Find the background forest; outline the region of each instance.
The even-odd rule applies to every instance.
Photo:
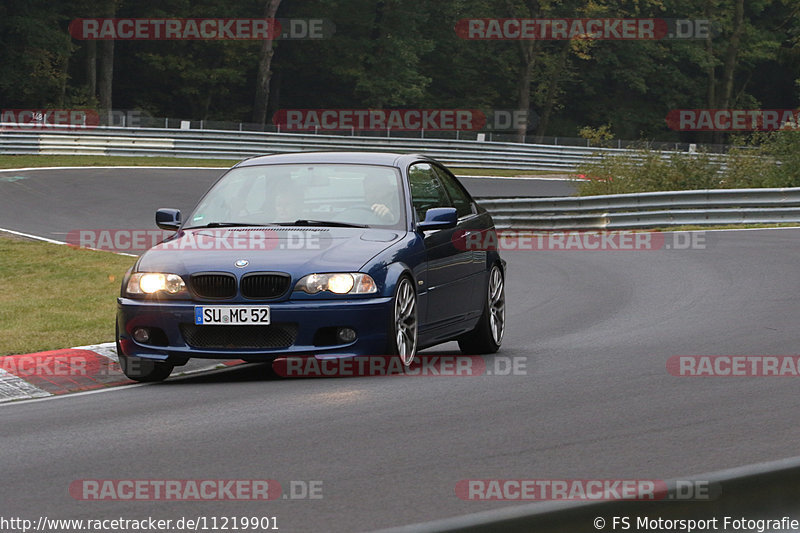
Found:
[[[266,123],[278,109],[313,108],[393,108],[528,109],[532,118],[528,135],[577,137],[582,127],[605,128],[618,138],[690,142],[729,142],[719,133],[675,132],[664,121],[669,110],[685,108],[794,109],[800,105],[800,3],[796,0],[434,0],[2,0],[0,10],[0,109],[82,108],[139,110],[147,116]],[[275,13],[275,17],[325,19],[335,24],[335,34],[325,39],[258,41],[92,41],[72,39],[67,29],[71,20],[83,17],[263,17]],[[575,18],[599,17],[708,19],[714,31],[707,39],[630,41],[596,40],[464,40],[453,29],[459,19],[476,17]]]

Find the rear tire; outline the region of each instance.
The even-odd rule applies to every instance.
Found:
[[[459,347],[462,353],[466,355],[492,354],[499,350],[505,330],[505,309],[504,274],[499,265],[495,264],[490,271],[487,286],[483,312],[475,328],[471,331],[458,338]]]
[[[119,328],[117,322],[116,329],[116,344],[118,360],[123,373],[130,379],[140,382],[159,382],[165,380],[171,373],[174,368],[174,364],[152,361],[147,359],[136,357],[130,357],[123,354],[121,348],[119,341]]]

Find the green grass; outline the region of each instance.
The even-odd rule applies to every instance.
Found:
[[[227,168],[241,160],[176,158],[172,157],[142,157],[108,156],[31,155],[1,155],[0,160],[0,168],[8,169],[17,168],[42,167],[75,166],[155,166],[222,167]]]
[[[0,235],[0,355],[27,353],[113,341],[116,305],[121,280],[125,272],[134,263],[135,258],[53,244],[14,239]]]

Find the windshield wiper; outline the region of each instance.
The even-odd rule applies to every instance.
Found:
[[[251,223],[229,222],[212,222],[204,225],[188,227],[183,229],[213,228],[224,227],[259,227],[266,226],[263,224]]]
[[[275,223],[276,225],[287,226],[323,226],[340,227],[363,228],[368,228],[368,225],[333,221],[302,219],[300,219],[293,222],[281,222]]]

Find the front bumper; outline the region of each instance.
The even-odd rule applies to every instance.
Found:
[[[392,300],[391,296],[375,298],[344,300],[286,301],[262,304],[270,306],[271,324],[296,326],[296,334],[292,343],[278,348],[204,347],[189,344],[181,328],[194,327],[194,305],[210,306],[215,304],[184,301],[150,301],[118,297],[117,316],[119,345],[122,355],[169,362],[178,365],[185,364],[190,358],[239,359],[250,361],[269,361],[279,356],[306,356],[349,357],[357,355],[382,355],[386,350]],[[356,340],[350,343],[319,345],[319,330],[348,326],[357,332]],[[159,345],[151,338],[148,345],[133,340],[132,333],[135,327],[156,328],[164,333],[155,337]],[[266,326],[240,326],[246,328],[257,328]],[[220,328],[231,328],[236,326],[216,326]],[[237,305],[231,303],[218,305]],[[196,326],[202,328],[212,326]]]

